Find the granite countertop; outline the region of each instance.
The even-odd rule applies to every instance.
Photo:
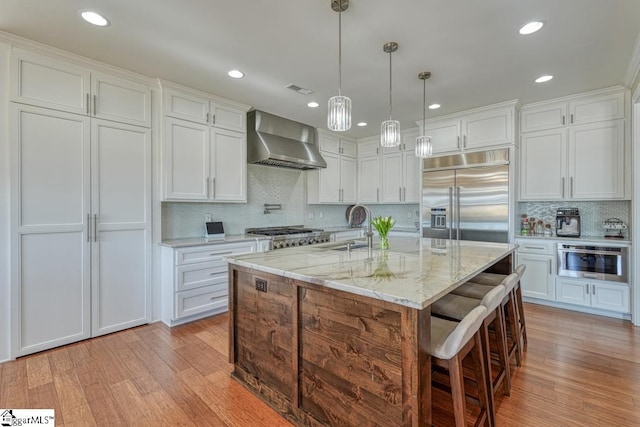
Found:
[[[366,246],[346,251],[335,250],[345,242],[282,249],[261,253],[228,256],[227,260],[232,264],[316,284],[343,291],[420,309],[429,305],[515,250],[517,246],[512,244],[460,241],[407,237],[390,237],[390,248],[387,252],[374,249],[370,252]]]
[[[542,236],[536,235],[528,236],[516,235],[515,238],[518,239],[525,239],[548,240],[559,241],[582,242],[592,242],[612,244],[612,245],[619,244],[626,246],[632,245],[632,241],[627,238],[618,239],[618,238],[609,239],[602,236],[582,236],[578,238],[567,237],[561,236]]]

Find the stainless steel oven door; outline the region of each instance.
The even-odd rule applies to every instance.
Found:
[[[593,279],[623,282],[627,282],[627,248],[623,247],[602,247],[587,245],[578,245],[558,244],[558,275],[568,277],[589,278]]]

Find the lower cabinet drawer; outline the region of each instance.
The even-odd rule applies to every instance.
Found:
[[[226,261],[213,261],[209,262],[184,265],[176,267],[175,272],[175,291],[184,291],[205,286],[227,283],[228,279],[228,265]]]
[[[228,286],[226,282],[220,285],[208,286],[201,288],[176,293],[174,306],[175,310],[174,317],[177,319],[201,313],[206,311],[228,307]]]

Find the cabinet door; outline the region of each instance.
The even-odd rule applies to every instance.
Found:
[[[12,241],[13,267],[12,284],[13,356],[17,357],[88,338],[90,334],[90,252],[88,215],[90,206],[90,121],[88,117],[13,103],[10,107],[11,137],[12,227],[15,233]]]
[[[625,284],[593,283],[591,285],[591,305],[595,308],[604,309],[624,313],[630,313],[630,295],[629,286]]]
[[[358,195],[357,199],[359,203],[376,203],[380,202],[380,184],[381,172],[380,159],[377,155],[372,157],[360,158],[358,160]]]
[[[144,128],[102,120],[92,119],[92,241],[92,337],[148,323],[151,318],[151,130]]]
[[[342,156],[340,166],[340,174],[341,196],[341,202],[348,203],[356,203],[357,197],[356,195],[357,191],[357,160],[353,158]]]
[[[151,127],[151,90],[148,86],[127,80],[104,74],[98,73],[92,73],[92,103],[91,110],[94,117],[142,126]]]
[[[209,136],[210,130],[209,126],[175,119],[165,118],[165,148],[164,153],[165,159],[164,174],[165,190],[164,195],[166,200],[207,200],[210,194],[208,169],[209,153]]]
[[[204,124],[209,123],[209,100],[204,97],[176,90],[171,88],[164,89],[164,97],[165,115],[177,118]]]
[[[357,147],[357,156],[360,158],[370,157],[379,155],[380,151],[379,137],[375,136],[377,137],[369,138],[365,140],[359,140]]]
[[[90,89],[90,75],[89,70],[70,64],[19,49],[15,49],[11,64],[11,100],[16,102],[45,107],[57,110],[88,115],[90,110],[88,100]]]
[[[570,127],[569,132],[569,197],[575,200],[592,200],[615,199],[624,197],[624,127],[623,120],[610,121]]]
[[[449,120],[426,123],[426,135],[431,136],[431,140],[434,154],[438,154],[458,151],[460,148],[460,120],[457,119],[453,120]]]
[[[354,158],[357,156],[357,147],[356,142],[345,138],[341,138],[340,141],[340,150],[342,155],[345,156],[349,157]]]
[[[523,107],[520,111],[520,132],[526,132],[546,130],[563,127],[567,125],[567,102],[560,102],[558,103],[552,103],[534,107]]]
[[[330,133],[326,131],[317,131],[318,142],[318,146],[322,153],[329,153],[340,154],[340,139],[337,135]]]
[[[246,134],[213,128],[211,134],[212,141],[210,150],[211,180],[211,189],[210,196],[213,200],[220,201],[225,201],[246,202],[247,175],[246,146]]]
[[[327,167],[318,170],[319,189],[318,190],[318,203],[336,203],[340,201],[341,192],[340,173],[340,155],[338,154],[326,152],[320,152],[327,164]]]
[[[418,128],[413,128],[402,133],[402,146],[403,150],[415,154],[416,139],[420,134]]]
[[[597,96],[589,96],[575,100],[570,102],[569,107],[570,117],[569,124],[581,124],[620,119],[624,119],[624,93],[620,92],[618,93],[601,95]]]
[[[462,149],[473,149],[513,143],[513,109],[500,109],[490,111],[475,113],[462,117]]]
[[[403,184],[402,153],[398,150],[397,152],[387,153],[382,156],[383,168],[382,201],[386,203],[401,203],[403,194],[402,190]]]
[[[413,151],[408,150],[403,152],[403,179],[404,183],[403,188],[403,201],[407,203],[419,203],[421,186],[421,165],[420,158],[416,157]]]
[[[566,131],[561,129],[524,134],[521,136],[520,159],[520,200],[562,200],[565,196],[566,156]]]
[[[590,282],[582,280],[568,279],[557,277],[556,282],[556,301],[585,306],[591,306],[590,286]]]
[[[554,261],[552,256],[531,254],[522,254],[518,253],[516,256],[516,265],[526,264],[526,272],[521,281],[523,296],[549,300],[555,300],[555,282]]]
[[[211,102],[211,123],[214,127],[240,132],[246,132],[246,112]]]

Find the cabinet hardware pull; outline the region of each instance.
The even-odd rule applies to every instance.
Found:
[[[531,246],[524,246],[525,249],[530,249],[541,250],[545,250],[545,247]]]
[[[585,285],[586,289],[586,294],[589,294],[589,284],[587,284]]]
[[[460,137],[458,134],[457,139],[457,148],[460,149]]]
[[[592,295],[594,295],[595,297],[596,291],[595,284],[592,284]]]
[[[216,179],[214,176],[212,179],[212,187],[213,193],[212,198],[216,199]]]
[[[460,205],[460,193],[461,187],[457,185],[456,190],[457,194],[456,198],[457,214],[457,231],[456,229],[457,235],[457,240],[461,240],[461,233],[460,226],[461,222]]]
[[[209,256],[222,255],[231,254],[234,252],[232,251],[224,251],[220,252],[217,252],[209,253]]]
[[[452,237],[452,230],[454,225],[453,198],[453,188],[451,185],[449,188],[449,217],[450,221],[449,226],[449,238],[451,241]]]
[[[98,240],[98,215],[96,214],[94,214],[94,242],[97,242]]]
[[[574,195],[574,184],[573,177],[570,177],[570,197],[573,197]]]
[[[403,201],[406,201],[406,187],[403,187]]]
[[[208,176],[205,180],[206,184],[206,197],[208,200],[210,192],[209,185],[209,178]]]
[[[208,111],[206,114],[206,122],[209,123],[210,115],[210,114]]]
[[[90,214],[87,214],[87,241],[90,242],[91,242],[91,223]]]
[[[93,95],[93,116],[96,116],[97,112],[97,95]]]
[[[211,124],[214,125],[215,125],[216,120],[216,116],[215,114],[211,114]]]
[[[548,260],[549,269],[549,273],[551,276],[552,272],[552,269],[551,260]]]
[[[573,124],[574,122],[574,116],[572,113],[570,116],[570,123]]]
[[[566,197],[565,196],[565,177],[562,177],[562,198]]]
[[[563,115],[562,118],[562,125],[565,125],[565,115]]]
[[[90,106],[89,93],[87,93],[86,96],[86,114],[89,115],[90,115],[90,111],[89,110]]]
[[[376,154],[379,154],[379,148],[376,148]]]
[[[466,134],[464,135],[463,136],[463,148],[466,149],[467,147],[467,138]]]
[[[217,297],[213,297],[209,298],[209,300],[214,300],[219,298]]]
[[[402,201],[402,187],[399,187],[399,201]]]

